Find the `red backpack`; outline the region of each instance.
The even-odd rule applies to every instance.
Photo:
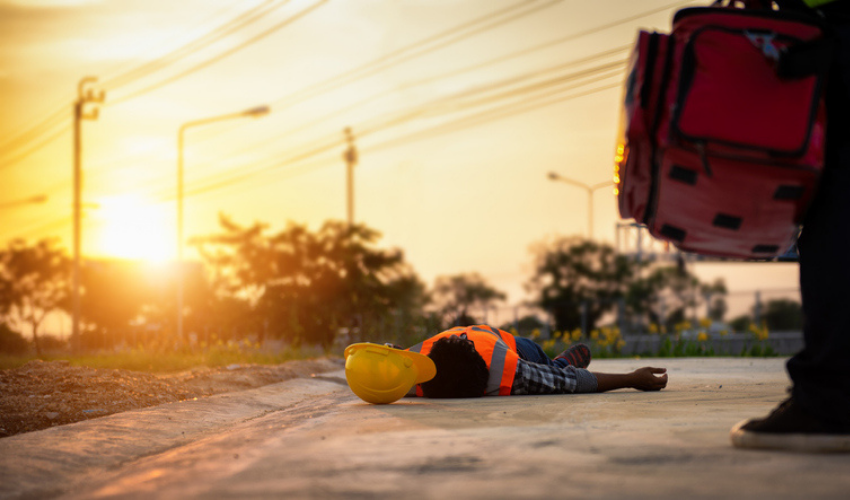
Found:
[[[821,22],[801,12],[758,8],[758,2],[745,2],[745,9],[716,4],[711,7],[687,8],[675,13],[671,35],[641,31],[633,52],[625,91],[621,137],[615,169],[620,215],[646,225],[652,235],[671,242],[684,251],[717,256],[756,259],[771,258],[786,251],[793,244],[823,168],[826,119],[823,92],[830,50]]]

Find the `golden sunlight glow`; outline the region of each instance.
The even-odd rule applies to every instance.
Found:
[[[167,214],[163,205],[150,203],[137,196],[131,195],[122,195],[98,200],[98,208],[90,212],[99,223],[97,252],[112,257],[160,262],[165,260],[173,255],[174,239],[170,230],[173,224],[167,223]]]

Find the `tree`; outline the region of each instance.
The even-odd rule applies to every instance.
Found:
[[[70,291],[70,260],[62,249],[57,248],[56,241],[47,239],[39,242],[32,246],[27,246],[23,239],[10,242],[6,250],[0,252],[0,310],[9,322],[18,325],[27,324],[32,331],[34,345],[38,356],[42,355],[39,339],[39,328],[48,314],[63,307],[67,308]]]
[[[505,300],[506,294],[492,287],[477,273],[437,277],[433,291],[434,300],[444,321],[449,324],[456,326],[467,326],[478,323],[472,315],[474,309],[481,310],[491,307],[494,302]]]
[[[728,308],[725,298],[728,292],[725,282],[722,278],[717,278],[712,284],[701,284],[700,289],[707,311],[707,318],[716,321],[723,321]]]
[[[286,229],[274,235],[265,235],[266,225],[257,223],[246,228],[234,223],[222,214],[220,221],[223,233],[195,240],[202,254],[213,271],[213,285],[219,295],[239,299],[247,305],[256,321],[267,322],[270,328],[294,344],[309,340],[329,348],[339,330],[346,327],[353,335],[353,339],[362,338],[377,330],[378,326],[399,309],[419,307],[424,301],[424,288],[405,262],[401,251],[374,248],[380,233],[363,225],[350,226],[340,221],[328,221],[316,232],[310,232],[305,226],[289,223]]]
[[[19,333],[10,329],[6,323],[0,321],[0,353],[14,355],[24,354],[28,349],[29,345],[25,338]]]
[[[650,268],[645,276],[637,277],[629,284],[626,300],[627,308],[631,314],[644,317],[651,323],[665,326],[669,329],[688,318],[688,308],[696,315],[696,307],[703,301],[707,306],[708,318],[721,319],[726,311],[725,295],[726,291],[725,284],[721,278],[710,284],[702,284],[695,275],[680,267],[667,265]]]
[[[762,315],[762,319],[770,330],[777,331],[790,331],[801,330],[803,325],[803,314],[800,302],[789,299],[773,299],[766,302]]]
[[[536,295],[534,303],[552,314],[558,331],[570,331],[582,325],[582,310],[586,311],[589,326],[593,326],[602,315],[615,307],[617,300],[624,296],[639,267],[627,257],[616,254],[611,246],[578,237],[565,237],[546,243],[541,243],[533,247],[534,261],[534,274],[526,287]]]

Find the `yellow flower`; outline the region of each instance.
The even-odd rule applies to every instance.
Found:
[[[698,333],[697,337],[697,341],[702,342],[704,342],[708,340],[709,339],[709,335],[706,332],[702,331]]]
[[[719,331],[719,335],[723,337],[727,336],[729,332],[725,329]]]
[[[530,335],[532,339],[536,339],[540,337],[540,330],[538,329],[534,329],[531,333],[531,335]]]
[[[591,332],[590,337],[593,340],[597,340],[599,337],[599,331],[595,329]]]
[[[621,350],[626,344],[627,343],[623,340],[619,340],[616,345],[618,350]]]
[[[582,333],[581,329],[577,328],[572,331],[570,336],[572,341],[576,341],[580,340]]]
[[[711,320],[707,318],[699,319],[699,323],[702,328],[710,328],[712,324]]]
[[[659,333],[659,329],[657,324],[653,323],[650,323],[648,327],[648,330],[650,334],[657,334]]]

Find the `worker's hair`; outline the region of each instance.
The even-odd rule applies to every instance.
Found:
[[[421,384],[423,395],[430,398],[459,398],[480,397],[485,395],[489,375],[489,371],[485,361],[475,349],[474,344],[465,338],[453,335],[439,339],[433,344],[428,356],[434,361],[436,368],[436,375],[432,380]]]

